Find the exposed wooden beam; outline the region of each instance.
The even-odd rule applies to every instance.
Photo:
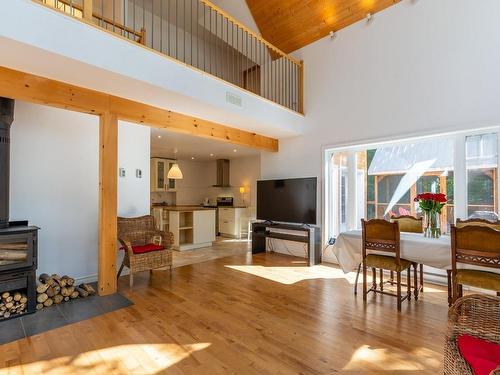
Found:
[[[100,295],[106,295],[115,293],[117,288],[116,267],[117,237],[117,179],[118,157],[118,120],[116,114],[107,112],[100,115],[99,134],[99,232],[98,256],[98,291]]]
[[[0,96],[81,112],[98,115],[110,112],[115,113],[118,119],[192,135],[274,152],[278,152],[278,140],[272,138],[183,114],[167,110],[100,92],[72,85],[62,82],[6,68],[0,66]]]

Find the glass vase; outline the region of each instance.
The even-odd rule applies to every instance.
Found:
[[[428,211],[424,213],[425,223],[425,228],[424,233],[425,237],[434,238],[438,238],[441,236],[440,221],[440,215],[438,212],[434,211]]]

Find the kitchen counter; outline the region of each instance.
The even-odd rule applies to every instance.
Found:
[[[157,204],[153,204],[152,207],[155,208],[162,208],[167,211],[199,211],[210,210],[214,210],[217,208],[215,207],[206,207],[202,206],[186,205],[187,206],[181,205],[177,206],[167,205]]]

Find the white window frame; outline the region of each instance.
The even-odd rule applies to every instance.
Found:
[[[332,154],[340,152],[348,152],[348,197],[356,197],[356,184],[357,178],[352,179],[353,173],[356,174],[356,164],[355,153],[358,151],[375,148],[386,147],[402,143],[423,141],[430,139],[454,139],[454,221],[458,217],[467,218],[467,181],[466,158],[466,138],[469,136],[491,133],[497,133],[497,167],[500,172],[500,126],[496,126],[436,134],[432,134],[399,139],[395,138],[388,141],[369,141],[358,143],[339,145],[329,145],[323,147],[322,169],[323,173],[322,195],[323,199],[322,215],[323,237],[326,243],[330,237],[334,237],[333,230],[333,223],[335,222],[334,213],[331,209],[332,186],[331,175],[329,168]],[[359,203],[354,199],[348,199],[348,217],[347,222],[349,230],[357,227],[355,216],[351,213],[356,212],[356,205]],[[500,173],[497,174],[497,206],[500,207]]]

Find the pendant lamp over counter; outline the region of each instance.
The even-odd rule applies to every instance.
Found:
[[[183,175],[182,172],[179,167],[178,163],[174,163],[170,169],[169,170],[167,176],[168,179],[183,179]]]

